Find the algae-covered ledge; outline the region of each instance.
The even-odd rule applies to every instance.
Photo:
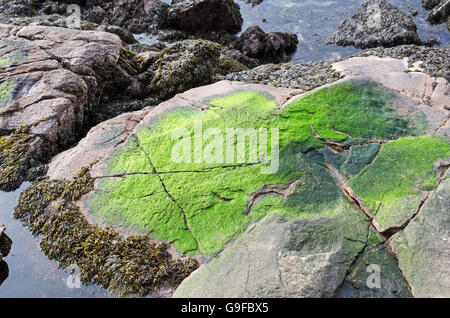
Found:
[[[146,294],[159,287],[176,286],[198,267],[198,263],[184,254],[205,260],[213,258],[228,246],[239,244],[240,238],[254,224],[274,213],[281,214],[283,219],[300,224],[306,230],[321,219],[330,221],[318,224],[337,224],[340,218],[351,218],[343,223],[353,224],[362,230],[354,238],[349,229],[336,231],[333,241],[340,244],[333,254],[340,265],[335,277],[335,287],[327,295],[333,295],[348,278],[348,272],[366,249],[371,231],[384,241],[385,234],[374,222],[384,220],[376,204],[380,199],[370,190],[374,185],[372,176],[385,179],[386,165],[398,168],[391,179],[400,178],[405,190],[391,193],[399,198],[407,197],[416,192],[416,188],[431,192],[438,183],[432,163],[450,155],[448,140],[435,136],[427,118],[414,105],[392,91],[373,81],[352,79],[332,85],[293,99],[297,91],[228,82],[221,82],[181,94],[155,108],[123,115],[96,128],[76,147],[56,157],[50,165],[49,175],[61,180],[43,180],[36,182],[22,194],[15,214],[37,234],[44,234],[42,246],[45,253],[59,261],[63,267],[80,262],[84,282],[101,284],[120,294]],[[280,130],[279,169],[275,174],[262,175],[260,169],[267,161],[227,165],[214,162],[175,162],[169,159],[178,140],[173,140],[171,132],[175,126],[193,133],[197,122],[202,122],[202,128],[276,128]],[[201,149],[207,149],[213,138],[203,140]],[[302,244],[289,253],[306,252]],[[178,251],[178,257],[167,250],[172,244]],[[395,213],[389,222],[396,224],[399,216]],[[349,196],[347,185],[353,188],[355,197]],[[145,234],[127,236],[116,231],[124,233],[137,232]],[[314,255],[319,247],[313,244],[310,251]],[[88,159],[91,163],[90,168],[81,167]],[[92,222],[103,226],[89,225],[86,217]],[[112,269],[121,263],[119,272]],[[394,270],[400,286],[402,280]],[[418,201],[412,201],[411,206],[418,206]],[[386,153],[390,162],[384,164]],[[60,226],[49,226],[55,221]],[[405,168],[409,176],[402,175]],[[322,263],[324,269],[331,265]],[[220,156],[213,156],[221,163]],[[362,211],[360,203],[367,209]]]

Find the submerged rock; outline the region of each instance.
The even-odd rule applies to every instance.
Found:
[[[205,31],[226,31],[234,33],[239,32],[243,23],[243,20],[241,15],[239,6],[232,0],[174,0],[168,11],[167,24],[169,27],[190,32]]]
[[[12,240],[7,236],[5,232],[6,228],[4,224],[0,223],[0,263],[2,260],[2,258],[8,256],[9,253],[11,249],[12,244]],[[1,281],[0,283],[1,285]]]
[[[289,60],[288,53],[292,53],[296,50],[298,42],[297,35],[288,33],[275,32],[267,33],[263,31],[260,27],[256,26],[247,29],[239,38],[232,42],[229,46],[242,52],[246,56],[250,58],[256,59],[263,63],[275,63],[286,62]]]
[[[367,0],[362,5],[362,9],[350,18],[341,24],[338,31],[330,38],[329,42],[342,46],[354,46],[358,48],[369,48],[381,46],[386,47],[391,47],[404,44],[422,44],[417,32],[417,28],[412,18],[385,0]]]

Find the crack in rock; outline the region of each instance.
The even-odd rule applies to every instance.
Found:
[[[254,193],[252,193],[247,203],[247,206],[244,215],[248,215],[251,211],[258,200],[259,200],[263,197],[272,194],[281,196],[285,200],[293,193],[296,187],[300,183],[300,179],[294,179],[281,186],[277,185],[265,185]]]
[[[158,178],[161,184],[164,191],[169,198],[180,210],[183,216],[184,223],[186,227],[186,229],[191,235],[196,244],[196,248],[189,251],[186,251],[186,253],[197,250],[201,252],[199,243],[189,226],[187,216],[184,210],[177,200],[176,200],[168,190],[164,181],[154,165],[149,155],[142,146],[139,139],[137,135],[134,135],[138,148],[143,152],[149,162],[150,165],[152,169],[153,174],[155,174]]]

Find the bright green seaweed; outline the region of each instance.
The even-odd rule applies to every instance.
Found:
[[[361,197],[371,210],[377,212],[376,218],[383,229],[393,225],[402,224],[406,218],[415,212],[421,201],[421,192],[430,190],[436,187],[438,180],[432,164],[438,159],[450,156],[450,144],[430,137],[406,137],[384,144],[374,162],[363,170],[360,175],[352,179],[349,184],[356,194]]]
[[[128,172],[126,177],[102,179],[99,189],[88,198],[89,209],[95,219],[110,224],[150,232],[154,237],[173,242],[182,253],[202,253],[209,256],[221,250],[225,243],[240,233],[251,223],[275,209],[296,217],[326,213],[343,195],[321,163],[330,154],[321,151],[325,144],[313,135],[311,127],[322,137],[342,142],[352,138],[378,138],[383,139],[393,136],[403,136],[421,133],[413,122],[397,118],[395,110],[389,106],[393,99],[390,93],[373,84],[360,85],[349,83],[341,83],[329,88],[325,88],[300,98],[279,111],[275,102],[271,98],[254,91],[244,91],[208,100],[209,109],[203,112],[189,109],[177,109],[157,119],[150,127],[141,130],[111,157],[105,174]],[[280,168],[276,174],[261,174],[259,169],[266,164],[256,162],[250,165],[232,166],[214,163],[176,163],[170,160],[173,147],[179,142],[171,139],[173,128],[187,128],[192,134],[195,121],[202,121],[203,131],[209,128],[217,128],[224,132],[226,128],[279,128],[280,138]],[[252,211],[247,211],[247,204],[252,194],[266,184],[277,185],[284,191],[293,180],[297,180],[295,190],[286,201],[279,195],[266,196],[254,205]],[[203,140],[203,149],[212,141]]]
[[[7,80],[5,81],[0,83],[0,107],[6,105],[11,98],[15,87],[15,82],[12,80]]]

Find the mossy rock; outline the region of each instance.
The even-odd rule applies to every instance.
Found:
[[[204,40],[187,40],[176,42],[163,50],[157,60],[151,64],[147,72],[141,76],[148,84],[147,88],[150,93],[162,99],[166,99],[194,87],[205,85],[211,83],[216,73],[216,68],[219,63],[219,59],[221,47],[219,44]]]

